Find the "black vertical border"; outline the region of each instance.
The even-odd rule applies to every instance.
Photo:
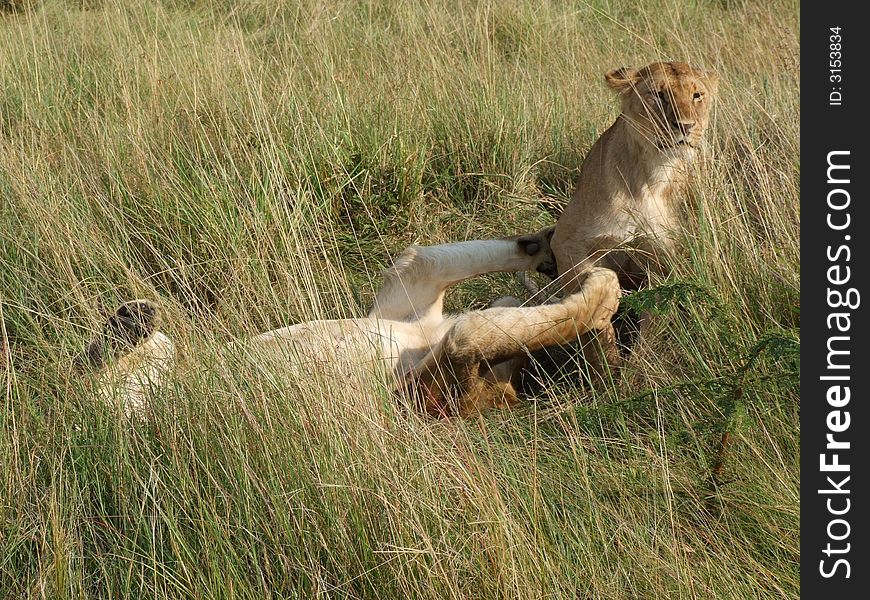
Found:
[[[870,443],[867,382],[870,378],[870,349],[865,314],[870,307],[870,291],[865,284],[870,263],[866,240],[870,235],[866,204],[870,165],[867,161],[866,113],[870,112],[870,98],[863,97],[863,80],[870,66],[870,30],[861,14],[864,4],[833,1],[801,4],[801,294],[803,307],[801,325],[801,594],[803,598],[849,599],[866,598],[870,590],[870,533],[867,529],[868,493],[868,456]],[[837,440],[850,442],[849,450],[826,450],[829,411],[838,410],[828,404],[826,393],[833,382],[819,379],[833,373],[827,367],[829,337],[833,335],[849,335],[847,359],[852,368],[836,372],[849,375],[850,401],[841,411],[849,411],[850,425],[846,431],[834,434]],[[828,184],[828,154],[833,151],[849,151],[849,156],[838,155],[836,161],[850,164],[848,185]],[[854,286],[862,296],[856,309],[829,307],[828,288],[844,290]],[[831,27],[840,27],[842,81],[832,81]],[[827,195],[833,188],[847,189],[850,199],[848,208],[838,211],[829,210]],[[851,329],[846,333],[828,330],[828,314],[843,311],[850,313]],[[850,465],[849,472],[821,472],[820,454],[839,454],[839,463]],[[835,264],[852,268],[850,282],[834,287],[828,280],[828,269]],[[829,539],[828,524],[837,517],[849,521],[848,537],[839,541]],[[849,561],[849,579],[842,563],[831,578],[824,578],[819,570],[822,559],[829,573],[838,557]],[[830,212],[840,225],[848,211],[851,225],[846,230],[836,231],[827,226]],[[849,494],[819,493],[832,488],[828,475]],[[849,246],[851,258],[847,263],[845,250],[836,262],[829,259],[843,245]],[[842,510],[849,498],[849,512],[839,516],[830,514],[826,502],[831,499],[833,510]],[[830,92],[842,92],[841,106],[831,106]],[[849,548],[848,553],[825,555],[828,542],[832,548]],[[846,526],[838,522],[831,527],[835,537],[846,533]],[[833,201],[842,205],[845,195],[836,192]],[[841,484],[844,476],[851,477],[846,484]],[[838,348],[847,349],[841,341]]]

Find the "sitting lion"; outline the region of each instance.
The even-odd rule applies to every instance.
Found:
[[[467,415],[498,405],[510,405],[517,400],[513,384],[515,359],[537,349],[574,340],[585,331],[606,327],[618,306],[619,286],[615,272],[601,268],[590,269],[572,293],[556,304],[529,307],[501,306],[450,316],[443,314],[443,299],[448,288],[464,280],[489,272],[536,270],[556,275],[549,243],[552,227],[528,236],[407,248],[386,272],[373,309],[366,318],[311,321],[263,333],[238,344],[255,356],[285,364],[290,368],[340,374],[362,363],[372,366],[386,363],[398,389],[403,388],[431,415]],[[87,362],[97,370],[100,393],[108,401],[117,399],[127,414],[140,415],[147,409],[149,388],[159,385],[175,364],[175,346],[159,328],[160,320],[158,306],[147,300],[137,300],[121,305],[86,349]]]
[[[624,68],[613,69],[605,74],[606,84],[620,96],[622,113],[593,145],[583,164],[577,185],[570,202],[559,219],[551,243],[564,292],[572,294],[583,273],[597,266],[615,270],[624,289],[636,290],[647,282],[649,273],[666,273],[666,256],[673,248],[680,221],[678,210],[679,191],[686,183],[709,121],[711,104],[717,88],[718,76],[681,62],[656,62],[640,69]],[[613,327],[609,326],[597,336],[606,362],[612,365],[620,363]],[[587,362],[595,367],[602,357],[595,351],[586,353]],[[585,335],[583,342],[590,343],[590,335]]]

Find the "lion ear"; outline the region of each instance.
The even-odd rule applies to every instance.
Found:
[[[704,77],[706,81],[707,86],[711,93],[715,93],[718,87],[720,77],[718,73],[709,70],[704,72]]]
[[[616,91],[621,92],[633,86],[638,81],[638,70],[625,67],[621,67],[605,72],[605,81],[610,88]]]

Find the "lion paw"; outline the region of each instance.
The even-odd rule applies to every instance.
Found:
[[[580,290],[565,299],[567,302],[572,300],[585,303],[589,311],[589,316],[585,321],[588,328],[592,330],[599,330],[609,327],[612,318],[619,306],[619,300],[621,293],[621,289],[617,275],[613,270],[601,267],[596,267],[589,270],[583,279]]]

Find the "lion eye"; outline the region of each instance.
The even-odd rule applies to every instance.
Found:
[[[665,91],[658,91],[657,95],[660,101],[665,102],[669,101],[668,100],[668,93]]]
[[[695,92],[693,95],[693,100],[697,102],[702,100],[703,96],[704,95],[700,92]]]

